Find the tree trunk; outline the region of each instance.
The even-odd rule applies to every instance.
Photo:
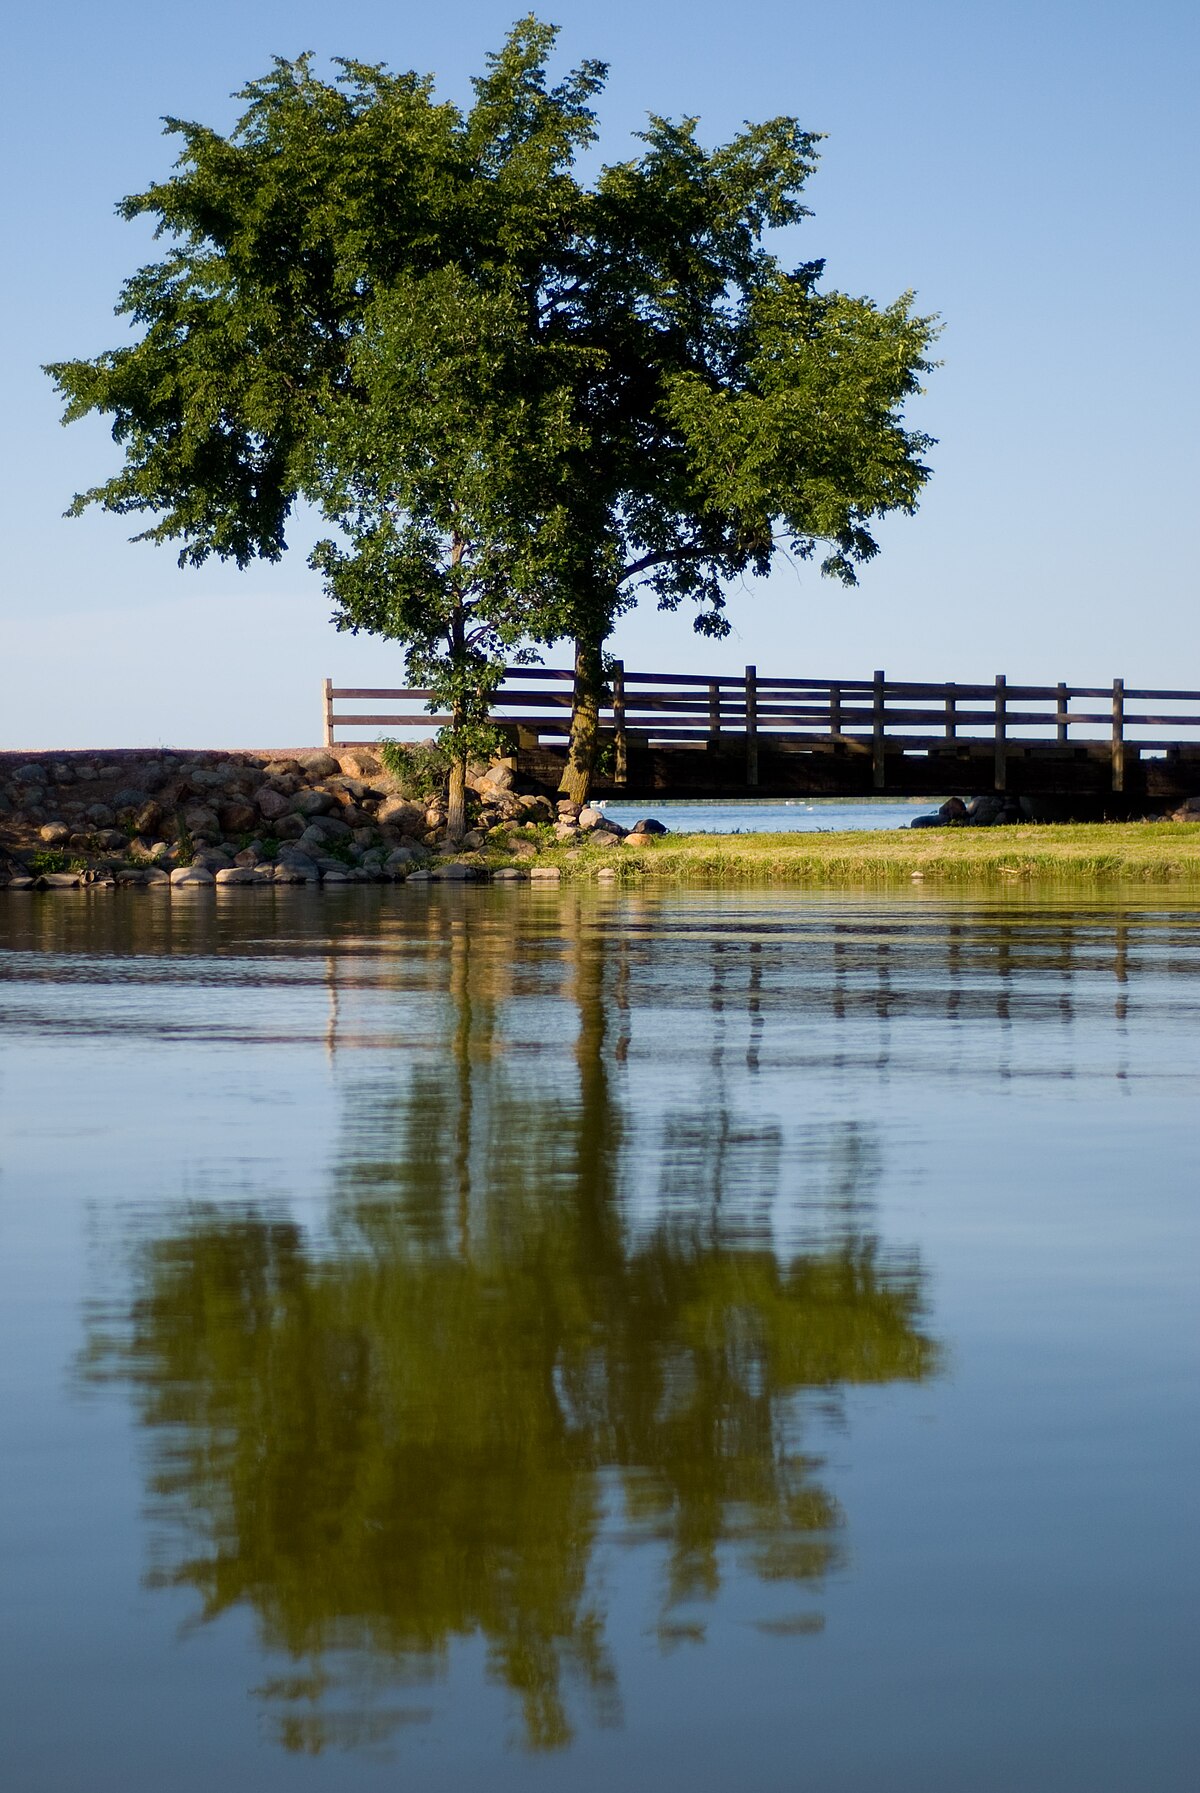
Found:
[[[604,690],[602,641],[576,638],[575,649],[573,706],[567,761],[559,786],[560,792],[570,801],[581,805],[587,802],[599,744],[599,712]]]
[[[465,753],[455,755],[450,768],[448,795],[447,838],[450,843],[456,846],[460,843],[466,831],[466,783],[467,759]]]
[[[453,756],[450,768],[448,792],[447,841],[457,847],[466,833],[466,788],[467,754],[459,744],[465,719],[463,702],[459,699],[452,704],[452,726]],[[461,663],[465,647],[465,619],[462,603],[456,603],[453,610],[450,629],[450,649],[452,660]],[[463,542],[455,535],[450,558],[453,567],[457,567],[463,558]]]

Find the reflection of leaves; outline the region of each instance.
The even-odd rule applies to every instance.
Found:
[[[843,1386],[928,1376],[936,1351],[923,1329],[918,1265],[885,1257],[861,1224],[875,1154],[854,1128],[811,1143],[800,1207],[832,1202],[834,1228],[782,1258],[768,1224],[786,1157],[779,1127],[730,1112],[720,1093],[665,1117],[657,1140],[633,1149],[628,1118],[612,1091],[610,943],[582,933],[566,962],[577,1023],[573,1064],[560,1089],[507,1051],[501,989],[521,987],[508,939],[485,948],[456,923],[440,956],[442,1048],[347,1078],[343,1142],[335,1162],[326,1244],[261,1206],[200,1208],[138,1254],[134,1300],[106,1337],[97,1324],[83,1361],[88,1376],[126,1378],[148,1435],[161,1536],[154,1577],[199,1593],[203,1620],[244,1604],[256,1613],[263,1644],[291,1665],[259,1691],[285,1747],[373,1746],[424,1709],[395,1704],[396,1684],[425,1683],[445,1671],[455,1639],[484,1639],[489,1673],[520,1700],[526,1744],[549,1749],[570,1739],[572,1701],[582,1696],[600,1724],[620,1714],[595,1565],[601,1536],[656,1546],[666,1565],[655,1628],[664,1649],[704,1635],[687,1602],[713,1598],[732,1563],[764,1580],[814,1588],[839,1559],[840,1514],[802,1440],[801,1399],[836,1404]],[[625,1192],[635,1179],[659,1197],[635,1226]]]
[[[823,1631],[825,1626],[825,1615],[819,1612],[804,1612],[775,1619],[762,1619],[755,1622],[755,1629],[766,1635],[777,1637],[783,1637],[817,1635]]]
[[[147,1249],[122,1359],[154,1439],[154,1488],[162,1510],[192,1541],[173,1561],[171,1581],[198,1589],[207,1619],[243,1602],[257,1610],[267,1644],[299,1660],[368,1649],[426,1675],[437,1671],[453,1636],[485,1635],[491,1671],[522,1699],[528,1742],[545,1748],[566,1740],[565,1685],[574,1682],[611,1713],[616,1689],[588,1579],[603,1516],[602,1472],[620,1474],[627,1525],[669,1551],[668,1605],[717,1592],[719,1549],[731,1545],[764,1580],[818,1581],[836,1559],[837,1510],[795,1444],[789,1398],[803,1388],[927,1375],[933,1348],[916,1328],[916,1275],[883,1269],[863,1242],[782,1265],[771,1251],[736,1251],[681,1227],[664,1228],[597,1268],[554,1205],[522,1234],[472,1258],[428,1246],[327,1256],[307,1247],[295,1226],[250,1212],[196,1211],[190,1226]],[[279,1733],[292,1748],[345,1733],[352,1720],[287,1719]],[[272,1690],[271,1705],[320,1698],[319,1680]]]
[[[654,1634],[657,1638],[661,1652],[665,1655],[672,1653],[683,1644],[703,1644],[706,1640],[706,1627],[702,1622],[677,1620],[664,1620],[655,1629]]]
[[[405,1727],[427,1723],[434,1715],[431,1707],[344,1711],[328,1710],[305,1712],[290,1709],[280,1713],[273,1727],[275,1740],[290,1753],[316,1756],[330,1748],[362,1750],[376,1748],[392,1739],[397,1731]]]

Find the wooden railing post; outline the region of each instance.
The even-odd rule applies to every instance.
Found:
[[[831,683],[829,690],[829,732],[832,737],[840,736],[842,732],[842,722],[841,707],[842,691],[840,683]]]
[[[614,778],[617,785],[622,786],[627,783],[628,771],[627,740],[625,722],[624,660],[618,659],[612,662],[611,683],[614,735]]]
[[[1068,717],[1069,691],[1067,684],[1060,681],[1056,688],[1056,739],[1059,744],[1067,744],[1068,738],[1069,715]]]
[[[1006,676],[1001,674],[995,677],[995,734],[994,787],[997,792],[1006,791],[1006,766],[1007,758],[1006,735]]]
[[[955,740],[957,731],[956,710],[956,691],[954,682],[948,682],[945,687],[944,709],[945,713],[945,738],[951,741]]]
[[[885,718],[886,684],[884,670],[875,670],[873,677],[873,783],[875,790],[884,790],[886,781],[885,738]]]
[[[708,684],[709,738],[710,744],[715,744],[721,732],[720,686],[718,680],[710,680]]]
[[[331,748],[334,744],[333,695],[333,687],[331,678],[325,678],[323,682],[323,703],[324,745]]]
[[[746,775],[747,786],[757,786],[758,780],[757,705],[756,680],[756,666],[748,664],[745,669]]]
[[[1114,792],[1122,792],[1124,788],[1125,762],[1124,739],[1124,683],[1122,679],[1114,679],[1112,691],[1112,788]]]

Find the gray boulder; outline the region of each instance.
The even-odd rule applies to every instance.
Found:
[[[232,798],[218,806],[218,817],[222,832],[227,835],[235,835],[250,832],[256,825],[259,818],[258,812],[254,806],[242,799]]]
[[[983,794],[972,798],[966,806],[967,818],[972,826],[992,826],[998,821],[1006,806],[1004,797],[996,794]]]
[[[293,806],[293,797],[265,784],[255,792],[253,801],[260,815],[268,821],[274,821],[290,812]]]
[[[311,781],[339,775],[341,769],[338,760],[329,753],[320,750],[316,750],[296,756],[295,764]]]
[[[382,765],[378,756],[368,748],[356,747],[341,753],[338,757],[338,763],[342,774],[351,779],[369,779],[378,776],[382,770]]]
[[[279,854],[279,865],[288,871],[300,875],[308,882],[318,882],[320,874],[316,860],[309,854],[294,846],[286,845],[281,847]]]
[[[427,825],[425,807],[400,797],[389,797],[379,804],[375,819],[379,825],[395,828],[402,834],[415,836],[423,833]]]
[[[337,798],[331,793],[321,789],[297,791],[291,806],[297,813],[308,817],[325,814],[337,808]]]

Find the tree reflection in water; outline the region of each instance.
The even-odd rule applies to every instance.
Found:
[[[397,1690],[443,1673],[454,1640],[483,1639],[491,1676],[519,1699],[524,1743],[543,1750],[569,1742],[580,1705],[602,1724],[620,1717],[597,1566],[602,1544],[649,1547],[654,1620],[664,1647],[703,1634],[702,1613],[730,1569],[815,1592],[839,1556],[837,1507],[803,1448],[804,1392],[927,1377],[935,1367],[915,1262],[885,1258],[866,1224],[873,1155],[853,1128],[831,1138],[820,1171],[828,1225],[811,1247],[782,1258],[771,1237],[768,1209],[784,1174],[778,1129],[730,1109],[718,1059],[695,1110],[630,1124],[619,941],[581,925],[569,932],[564,979],[576,1020],[571,1071],[510,1052],[514,959],[452,927],[430,969],[447,1002],[444,1054],[354,1056],[333,1170],[329,1230],[319,1238],[263,1203],[193,1209],[184,1224],[138,1248],[134,1299],[119,1324],[92,1337],[88,1373],[127,1381],[148,1437],[157,1528],[155,1582],[196,1589],[205,1621],[241,1605],[255,1612],[262,1647],[289,1667],[258,1690],[287,1748],[374,1743],[423,1709],[395,1704]],[[775,1631],[816,1629],[819,1614],[769,1619]]]

